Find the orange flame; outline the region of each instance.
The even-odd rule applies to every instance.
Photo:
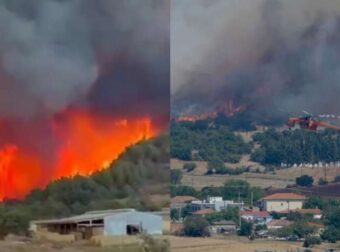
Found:
[[[134,119],[115,119],[106,116],[94,115],[88,112],[81,111],[74,111],[64,113],[61,120],[54,120],[51,122],[52,136],[59,144],[52,154],[55,160],[50,162],[49,167],[44,167],[42,159],[39,155],[30,153],[14,144],[4,146],[0,151],[0,201],[10,198],[21,199],[25,197],[32,189],[45,187],[48,182],[64,177],[71,177],[78,174],[87,176],[96,171],[107,168],[111,162],[119,156],[127,147],[145,139],[151,138],[157,134],[157,130],[154,129],[150,118]]]
[[[181,122],[181,121],[194,122],[198,121],[214,119],[220,114],[222,114],[228,117],[232,117],[236,115],[238,113],[242,112],[246,109],[246,105],[242,105],[235,107],[233,102],[232,100],[228,100],[228,101],[222,104],[218,107],[217,107],[216,111],[207,112],[199,115],[189,115],[179,116],[176,120],[176,121]]]

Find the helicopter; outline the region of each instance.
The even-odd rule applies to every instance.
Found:
[[[332,129],[338,131],[340,131],[340,127],[324,122],[320,120],[314,119],[315,118],[312,114],[308,112],[303,110],[304,115],[297,117],[293,117],[289,118],[287,124],[289,128],[290,129],[294,127],[297,123],[299,125],[301,129],[304,129],[312,131],[317,131],[318,128],[323,128]],[[340,116],[330,115],[320,115],[317,117],[324,118],[335,118],[340,119]]]

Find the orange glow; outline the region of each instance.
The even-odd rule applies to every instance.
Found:
[[[68,111],[61,114],[61,118],[52,119],[50,125],[52,137],[57,144],[51,149],[53,160],[50,160],[47,165],[39,154],[31,153],[25,149],[13,144],[3,146],[0,150],[0,202],[7,198],[21,199],[25,197],[32,189],[45,187],[48,182],[64,177],[71,177],[78,174],[87,176],[94,172],[108,167],[110,163],[114,160],[129,146],[133,145],[141,140],[150,138],[156,135],[157,131],[153,126],[150,118],[124,119],[117,119],[107,116],[94,115],[85,111]]]
[[[207,112],[199,115],[188,115],[180,116],[175,120],[179,122],[183,121],[192,122],[204,120],[215,119],[219,114],[223,114],[227,117],[232,117],[236,115],[238,113],[242,112],[246,109],[246,105],[242,105],[235,107],[233,101],[229,100],[218,107],[217,107],[216,111]]]

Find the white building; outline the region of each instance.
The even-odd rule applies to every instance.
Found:
[[[293,193],[277,193],[270,195],[263,198],[261,200],[263,210],[270,212],[280,212],[288,210],[288,211],[291,210],[302,209],[303,203],[304,202],[306,198],[305,196]]]
[[[238,203],[231,200],[223,200],[223,198],[221,197],[209,197],[205,200],[201,201],[192,201],[191,204],[193,213],[194,212],[204,209],[209,208],[214,210],[218,212],[220,212],[228,208],[229,207],[243,207],[244,203],[242,202]]]

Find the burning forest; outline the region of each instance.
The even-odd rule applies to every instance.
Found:
[[[209,2],[198,0],[193,6],[190,2],[174,1],[172,24],[172,81],[171,85],[172,115],[179,121],[191,121],[211,119],[223,114],[227,119],[236,115],[246,115],[253,121],[258,123],[263,122],[271,123],[278,120],[285,123],[289,116],[296,115],[306,110],[316,114],[339,114],[340,106],[337,102],[340,86],[339,82],[340,70],[340,8],[337,1],[329,0],[322,3],[313,0],[287,1],[276,0],[232,1],[213,0]]]
[[[87,176],[106,167],[128,147],[144,139],[148,139],[167,129],[169,117],[169,1],[146,0],[142,6],[133,1],[120,1],[100,0],[96,1],[56,0],[39,0],[32,2],[13,0],[0,2],[0,89],[0,202],[9,199],[23,199],[32,189],[45,187],[51,181],[77,174]]]

